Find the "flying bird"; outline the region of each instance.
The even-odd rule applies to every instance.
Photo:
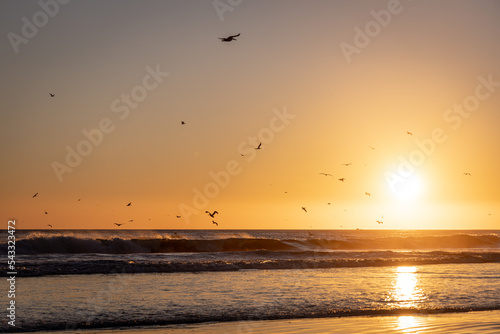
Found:
[[[131,202],[130,202],[125,206],[131,206]]]
[[[212,223],[218,226],[218,223],[214,221],[212,221]]]
[[[239,37],[241,33],[239,33],[239,34],[226,37],[222,38],[218,38],[223,42],[230,42],[237,39],[235,38],[238,37]]]
[[[43,212],[46,214],[48,214],[48,212],[46,211]]]
[[[133,222],[135,220],[132,219],[130,220],[129,221],[129,222]]]
[[[113,223],[119,227],[122,225],[124,225],[124,223]]]
[[[352,165],[352,163],[351,163],[345,163],[341,165],[348,166]]]
[[[37,193],[36,193],[31,197],[35,198],[38,194],[38,191]]]
[[[307,213],[307,211],[306,207],[302,207],[302,210]]]
[[[463,173],[464,175],[471,176],[471,173],[465,172],[467,173]]]
[[[52,229],[53,226],[51,224],[47,224],[48,227],[49,225]]]
[[[81,199],[78,199],[78,201],[81,201]]]
[[[412,135],[414,134],[408,131],[407,132],[408,135]]]
[[[345,178],[340,178],[337,180],[344,182],[345,180]]]
[[[379,224],[383,224],[383,221],[376,220],[378,221],[375,221]]]
[[[371,146],[367,146],[369,147],[373,150],[375,150],[377,149]]]
[[[366,194],[364,195],[371,196],[371,194],[367,192],[364,193]]]
[[[325,176],[334,176],[332,174],[326,173],[317,173]]]
[[[177,215],[176,218],[180,218],[182,217]]]
[[[50,94],[50,97],[54,97],[56,95],[52,93],[48,93]]]
[[[181,121],[181,125],[185,125],[186,123],[183,121]]]
[[[258,147],[254,149],[259,150],[261,149],[261,147],[262,143],[258,143],[260,144],[257,146]]]
[[[219,211],[213,211],[215,212],[211,213],[208,211],[205,212],[209,214],[208,215],[212,218],[214,218],[214,215],[219,213],[217,212]]]

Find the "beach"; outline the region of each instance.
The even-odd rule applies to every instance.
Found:
[[[324,333],[343,334],[347,333],[370,334],[401,333],[442,333],[465,334],[477,333],[486,334],[497,334],[500,330],[500,311],[483,311],[481,312],[468,312],[426,315],[380,316],[304,319],[235,322],[223,323],[214,323],[194,325],[170,326],[135,329],[93,330],[83,331],[83,333],[96,334],[109,334],[113,333],[134,334],[154,334],[159,333],[182,334],[194,333],[205,334],[294,334],[317,334]]]
[[[344,231],[328,230],[309,232],[304,230],[184,231],[124,231],[60,231],[19,233],[16,287],[16,328],[9,327],[5,319],[0,322],[0,331],[33,332],[56,331],[168,331],[182,333],[314,333],[318,332],[365,333],[394,331],[404,332],[411,327],[455,333],[485,326],[494,328],[500,309],[499,274],[500,270],[499,231]],[[435,248],[439,243],[448,247]]]

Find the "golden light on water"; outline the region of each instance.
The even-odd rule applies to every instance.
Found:
[[[418,275],[416,267],[412,266],[413,267],[397,267],[396,272],[395,282],[392,290],[388,298],[389,302],[396,304],[400,308],[410,308],[417,307],[419,301],[423,298],[422,291],[418,287]]]
[[[407,333],[414,332],[415,327],[417,329],[420,324],[417,318],[412,316],[399,316],[397,320],[397,327],[396,329],[404,333]]]

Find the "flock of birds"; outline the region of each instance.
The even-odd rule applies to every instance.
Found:
[[[238,34],[225,37],[218,37],[223,42],[232,42],[237,40],[236,38],[242,34],[238,32]],[[212,224],[219,226],[219,224],[214,220],[217,213],[218,215],[218,211],[208,212],[210,211],[205,211],[208,215],[208,216],[212,218]],[[317,173],[326,177],[333,177],[333,174],[328,173],[324,172]],[[257,150],[262,150],[262,142],[256,147],[253,149]],[[339,181],[344,182],[347,180],[343,177],[336,179]],[[347,167],[352,165],[352,163],[343,163],[342,165]],[[126,223],[113,223],[118,227],[123,225]],[[49,93],[50,97],[53,98],[55,97],[55,93]],[[413,133],[409,131],[406,131],[406,134],[413,136]],[[306,207],[300,208],[306,213],[308,212]],[[471,176],[470,172],[462,173],[467,176]],[[379,224],[383,224],[383,221],[379,220],[375,220]],[[31,196],[34,198],[38,196],[38,192]],[[369,192],[365,192],[365,195],[371,197],[371,195]],[[376,150],[377,149],[371,146],[367,146],[372,150]],[[186,121],[181,121],[181,125],[186,125]],[[133,204],[130,202],[125,206],[129,207]],[[52,228],[53,227],[50,223],[46,225]],[[176,218],[181,218],[181,216],[177,215]],[[45,214],[48,214],[48,211],[44,211]],[[133,222],[132,218],[129,222]],[[82,199],[78,199],[79,202]],[[332,203],[326,203],[329,205]],[[240,155],[244,156],[243,154]]]

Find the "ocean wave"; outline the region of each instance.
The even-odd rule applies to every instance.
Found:
[[[195,239],[156,237],[158,238],[125,238],[116,236],[108,238],[94,238],[78,236],[66,236],[36,235],[16,241],[16,254],[56,254],[65,253],[69,254],[82,253],[122,254],[145,253],[191,253],[214,252],[234,252],[262,250],[267,251],[324,251],[347,250],[420,250],[443,249],[474,249],[479,248],[500,249],[500,237],[494,234],[482,235],[459,234],[447,236],[403,236],[374,238],[370,239],[354,238],[347,240],[339,240],[323,238],[285,239],[235,237],[231,237],[215,239]],[[1,244],[0,250],[6,252],[7,244]]]
[[[80,275],[126,273],[126,274],[149,273],[209,272],[214,272],[248,270],[276,270],[346,268],[353,267],[410,266],[416,265],[466,263],[500,263],[500,252],[427,252],[423,251],[405,252],[378,251],[341,253],[323,252],[269,252],[257,251],[250,254],[236,253],[227,254],[218,258],[199,257],[186,259],[178,258],[138,256],[127,255],[121,256],[106,256],[102,258],[97,258],[93,256],[72,256],[63,258],[54,256],[50,259],[27,256],[19,258],[17,270],[18,276],[25,277],[57,275]]]

